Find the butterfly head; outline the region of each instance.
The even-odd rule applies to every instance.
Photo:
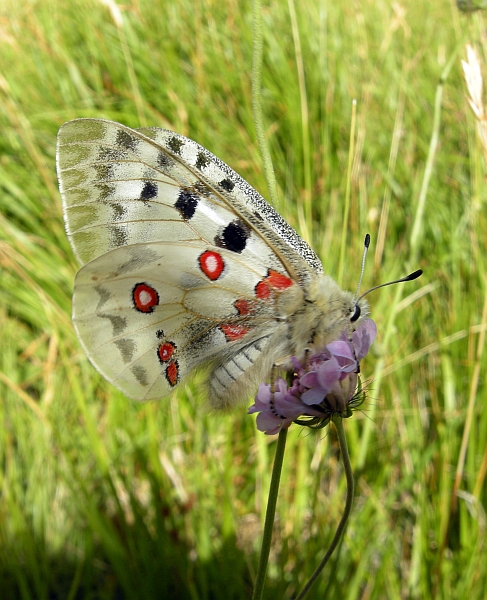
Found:
[[[314,280],[308,288],[305,299],[305,307],[300,311],[294,330],[298,335],[302,333],[304,337],[302,341],[306,348],[319,351],[331,342],[339,339],[343,332],[352,333],[369,314],[369,307],[367,301],[361,298],[357,300],[351,292],[342,290],[338,284],[329,276],[324,275]]]

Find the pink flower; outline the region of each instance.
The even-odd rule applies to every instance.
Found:
[[[280,429],[289,427],[294,420],[300,416],[321,416],[321,413],[310,407],[309,408],[301,402],[296,379],[291,387],[287,389],[287,383],[281,376],[276,380],[274,394],[272,399],[271,385],[262,383],[255,398],[255,403],[249,408],[248,413],[250,414],[258,412],[257,421],[257,426],[259,430],[264,432],[269,435],[278,433]]]
[[[269,435],[278,433],[280,429],[289,427],[292,422],[313,427],[324,427],[333,415],[338,413],[346,417],[351,416],[352,409],[363,401],[363,395],[355,396],[358,379],[359,362],[367,353],[377,334],[376,324],[370,319],[366,319],[353,334],[351,344],[344,332],[340,339],[328,344],[323,351],[310,357],[306,367],[294,358],[295,375],[292,386],[288,388],[285,380],[281,377],[276,380],[274,395],[269,384],[260,384],[254,403],[249,409],[249,413],[257,413],[257,428]],[[298,417],[308,417],[305,421]]]

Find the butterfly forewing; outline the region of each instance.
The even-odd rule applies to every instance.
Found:
[[[206,149],[192,140],[171,131],[155,128],[139,129],[167,150],[172,151],[188,165],[192,165],[197,169],[199,176],[205,179],[209,186],[215,188],[225,203],[229,204],[234,212],[240,215],[258,231],[262,233],[267,242],[280,257],[290,272],[294,271],[297,279],[309,280],[308,269],[317,274],[323,273],[322,263],[313,250],[281,216],[265,200],[259,193],[225,163]]]
[[[310,247],[255,190],[228,166],[195,142],[170,131],[159,129],[133,130],[116,123],[93,119],[80,119],[66,123],[59,131],[57,164],[67,229],[75,253],[82,264],[115,247],[141,242],[196,239],[195,232],[210,242],[214,232],[211,223],[221,230],[232,222],[222,209],[229,210],[234,219],[239,216],[243,226],[255,232],[265,242],[256,250],[261,259],[263,247],[269,256],[277,255],[296,278],[309,278],[310,273],[322,273],[321,263]],[[232,228],[233,237],[245,237],[245,233],[236,222]]]

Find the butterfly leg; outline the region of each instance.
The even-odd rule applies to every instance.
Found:
[[[275,405],[276,377],[277,379],[278,368],[279,368],[277,364],[273,364],[271,371],[271,396],[269,404],[272,413],[277,417],[281,419],[285,419],[285,417],[277,412]]]
[[[352,349],[354,359],[355,359],[357,366],[357,368],[355,372],[357,375],[360,374],[360,364],[358,359],[356,353],[353,341],[353,334],[354,330],[353,326],[350,322],[348,328],[347,326],[347,331],[348,341]]]

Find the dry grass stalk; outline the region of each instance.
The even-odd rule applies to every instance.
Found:
[[[476,118],[485,161],[487,166],[487,116],[482,102],[483,82],[480,64],[476,53],[474,49],[471,45],[467,44],[466,48],[467,56],[467,61],[462,61],[462,65],[465,79],[469,95],[469,103]]]

